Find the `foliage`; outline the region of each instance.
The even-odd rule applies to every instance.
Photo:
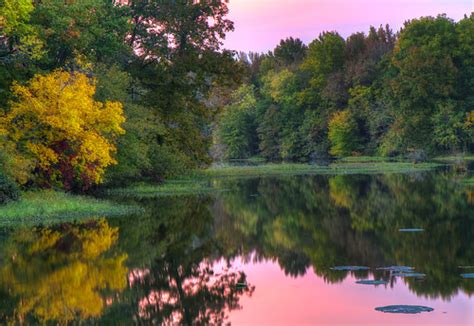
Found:
[[[114,1],[100,0],[65,1],[55,0],[46,0],[35,6],[31,19],[31,23],[38,28],[40,37],[43,41],[46,54],[38,64],[49,69],[63,68],[66,64],[74,68],[83,68],[85,63],[108,62],[127,53],[127,48],[124,43],[126,34],[130,30],[125,6],[115,5]]]
[[[247,81],[255,87],[257,113],[251,123],[256,124],[259,137],[259,155],[269,160],[308,161],[326,160],[330,154],[343,156],[352,154],[396,156],[422,151],[428,156],[438,153],[473,150],[472,129],[469,116],[473,103],[473,76],[474,49],[472,45],[473,16],[467,16],[457,23],[444,15],[434,17],[424,17],[408,21],[398,33],[394,33],[389,26],[371,27],[368,33],[354,33],[345,39],[336,32],[323,32],[305,48],[299,39],[284,39],[273,51],[260,55],[239,55],[239,61],[246,69]],[[343,118],[338,112],[346,112],[346,141],[336,140],[341,149],[335,149],[335,124],[331,136],[329,124],[334,117]]]
[[[0,175],[0,206],[4,205],[11,201],[15,201],[19,199],[20,195],[20,191],[17,185],[12,181],[8,178],[1,174]]]
[[[29,178],[36,183],[48,187],[59,187],[65,189],[78,189],[83,190],[101,182],[106,168],[116,162],[112,155],[116,149],[114,143],[115,138],[124,132],[121,125],[125,120],[122,113],[122,105],[117,102],[96,102],[93,98],[95,91],[95,83],[82,74],[59,71],[46,75],[37,75],[25,86],[15,85],[13,89],[17,100],[11,103],[11,109],[2,118],[0,128],[7,131],[6,142],[12,143],[20,157],[31,158],[34,162],[34,173]]]
[[[328,137],[332,144],[331,150],[330,151],[333,156],[348,156],[360,150],[360,143],[357,123],[351,113],[351,112],[346,110],[335,113],[329,124],[329,130]]]
[[[257,151],[257,136],[255,123],[256,107],[256,100],[253,86],[245,86],[245,85],[236,90],[232,97],[231,102],[224,110],[220,119],[219,128],[219,136],[223,144],[226,148],[225,154],[225,158],[230,159],[242,159],[252,157]]]

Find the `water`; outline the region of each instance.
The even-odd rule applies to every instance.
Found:
[[[283,325],[306,324],[434,324],[463,325],[474,324],[474,279],[461,278],[461,274],[474,273],[474,202],[474,188],[460,186],[446,171],[403,175],[376,175],[274,177],[249,179],[215,180],[210,184],[228,191],[213,194],[161,199],[114,199],[139,203],[148,209],[145,215],[111,219],[93,217],[88,221],[54,226],[3,230],[0,236],[0,322],[51,323],[82,322],[108,324],[204,324],[215,323]],[[418,314],[392,314],[376,311],[375,308],[390,305],[413,305],[430,307],[435,311]],[[394,277],[391,272],[376,269],[389,266],[409,266],[426,277]],[[367,266],[370,270],[340,271],[330,269],[339,266]],[[387,281],[383,285],[356,284],[361,280]],[[423,232],[400,232],[399,229],[423,229]]]

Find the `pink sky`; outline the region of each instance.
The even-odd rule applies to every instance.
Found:
[[[398,30],[407,19],[443,13],[456,20],[474,11],[474,0],[230,0],[230,19],[235,22],[235,31],[227,36],[225,47],[231,49],[244,51],[265,52],[274,48],[280,39],[291,36],[300,38],[307,43],[316,38],[320,32],[327,30],[336,30],[345,37],[356,31],[367,31],[369,27],[389,23],[394,30]]]

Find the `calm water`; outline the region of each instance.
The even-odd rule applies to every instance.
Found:
[[[107,220],[99,217],[80,223],[2,231],[0,238],[0,322],[48,323],[85,322],[107,324],[196,324],[225,323],[253,325],[336,324],[436,324],[465,325],[474,324],[474,279],[463,279],[460,274],[474,271],[460,266],[474,266],[474,189],[460,186],[452,181],[453,175],[443,172],[404,175],[348,176],[310,176],[222,180],[212,181],[215,186],[227,190],[215,194],[174,198],[114,199],[139,203],[147,208],[147,214]],[[422,305],[434,308],[433,312],[414,315],[388,314],[376,311],[376,307],[399,304]],[[421,279],[393,277],[389,272],[376,271],[377,266],[409,265],[427,276]],[[350,272],[330,270],[333,266],[358,265],[370,267],[369,271]],[[362,279],[385,280],[388,284],[376,286],[355,284]],[[423,228],[423,233],[401,233],[401,228]]]

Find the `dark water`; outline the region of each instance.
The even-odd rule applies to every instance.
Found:
[[[438,324],[461,325],[474,324],[474,279],[463,279],[461,273],[474,273],[474,268],[459,268],[474,265],[474,188],[460,186],[448,172],[399,175],[306,176],[250,179],[216,180],[212,184],[229,190],[209,195],[154,199],[114,199],[139,203],[148,209],[145,214],[115,219],[92,218],[88,222],[3,231],[0,240],[0,322],[49,323],[85,322],[116,325],[139,324],[213,324],[217,323],[282,325],[307,324]],[[435,311],[414,315],[391,314],[375,311],[376,307],[388,305],[419,305],[431,307]],[[395,265],[412,266],[416,272],[426,274],[425,278],[401,278],[375,268]],[[368,266],[368,271],[333,271],[331,267],[345,265]],[[388,282],[379,286],[355,284],[366,279]],[[412,227],[425,232],[398,232]]]

